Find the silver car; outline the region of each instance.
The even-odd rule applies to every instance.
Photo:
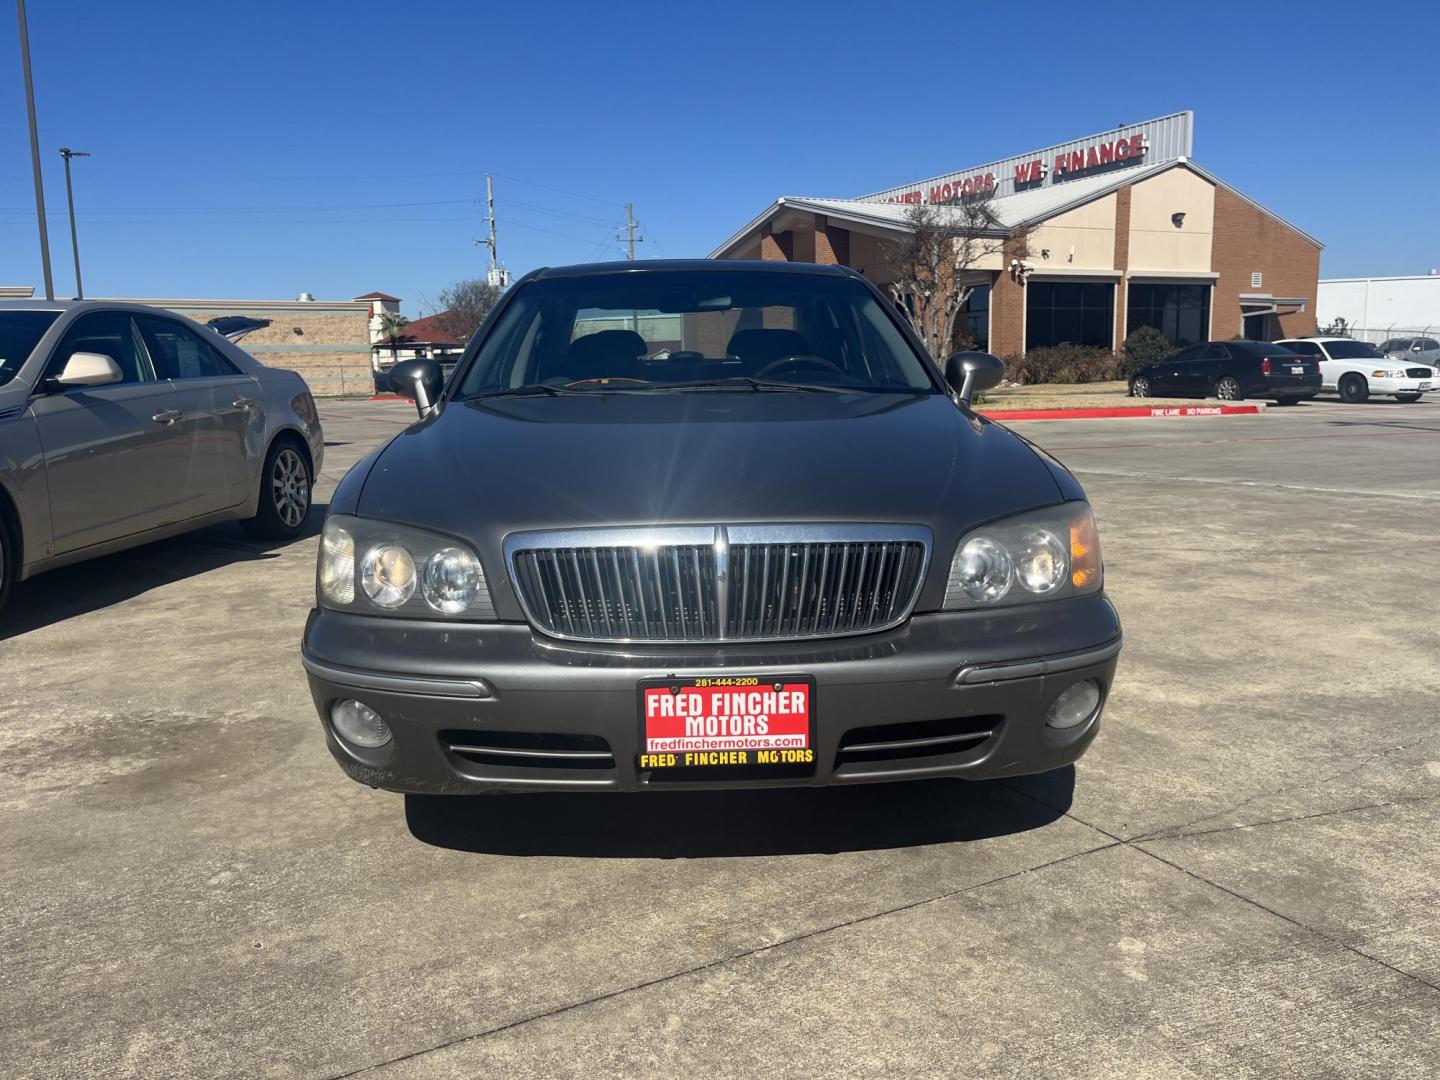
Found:
[[[1390,338],[1378,347],[1378,351],[1392,359],[1417,362],[1435,368],[1440,367],[1440,341],[1427,337]]]
[[[0,608],[16,582],[43,571],[225,520],[239,520],[253,536],[283,540],[301,535],[309,518],[313,480],[322,464],[323,436],[312,395],[297,373],[267,368],[215,332],[174,314],[142,305],[121,303],[0,301]]]

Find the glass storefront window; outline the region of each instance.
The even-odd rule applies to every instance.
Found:
[[[1113,316],[1114,286],[1107,282],[1032,281],[1027,284],[1026,349],[1032,349],[1067,344],[1113,349]]]
[[[1159,330],[1173,346],[1182,348],[1208,339],[1211,287],[1209,283],[1130,283],[1128,294],[1126,336],[1141,326],[1151,326]]]
[[[992,285],[985,283],[974,287],[961,312],[961,337],[968,337],[968,347],[983,351],[989,349],[988,334]]]

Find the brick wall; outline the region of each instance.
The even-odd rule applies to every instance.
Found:
[[[1003,268],[997,276],[992,290],[989,335],[989,352],[1000,357],[1021,354],[1024,348],[1025,298],[1024,286],[1013,278],[1008,269],[1011,259],[1022,257],[1025,247],[1023,240],[1006,241],[1002,255]]]
[[[270,320],[270,325],[248,333],[236,344],[265,366],[297,371],[307,382],[316,396],[335,396],[373,393],[368,309],[358,305],[355,310],[306,310],[293,307],[271,308],[261,305],[239,308],[231,306],[209,308],[200,303],[174,304],[171,309],[202,324],[214,317],[238,315]]]
[[[1285,224],[1223,188],[1217,187],[1215,194],[1215,219],[1212,269],[1220,274],[1213,293],[1212,339],[1226,340],[1240,333],[1242,327],[1239,297],[1241,293],[1267,293],[1281,297],[1304,297],[1309,301],[1306,312],[1280,316],[1279,323],[1284,336],[1308,336],[1316,333],[1315,304],[1318,288],[1320,249]],[[1256,271],[1263,273],[1263,284],[1258,288],[1251,288],[1251,273]]]
[[[1128,293],[1128,275],[1131,205],[1131,187],[1127,185],[1117,191],[1115,223],[1116,228],[1115,241],[1114,269],[1120,271],[1122,276],[1115,290],[1115,331],[1113,341],[1117,353],[1123,345],[1126,336]]]

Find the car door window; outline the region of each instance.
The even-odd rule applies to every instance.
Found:
[[[139,316],[138,321],[143,329],[158,376],[166,379],[179,380],[218,377],[239,374],[235,368],[217,349],[184,326],[167,319],[151,316]]]
[[[1225,346],[1217,343],[1212,343],[1208,347],[1203,355],[1202,359],[1209,361],[1212,360],[1224,360],[1229,358],[1229,352]]]
[[[72,355],[78,352],[88,352],[102,354],[114,360],[122,374],[122,383],[137,383],[155,381],[155,372],[130,316],[125,312],[94,312],[80,317],[66,333],[52,355],[45,373],[47,379],[59,376]]]
[[[1297,354],[1301,355],[1317,357],[1321,355],[1320,349],[1318,345],[1312,342],[1300,341],[1282,343],[1287,347]]]

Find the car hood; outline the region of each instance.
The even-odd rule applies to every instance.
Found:
[[[406,522],[458,536],[476,544],[495,593],[503,538],[511,532],[575,527],[669,523],[856,522],[924,525],[935,535],[933,565],[947,562],[963,532],[989,520],[1063,498],[1049,467],[1020,439],[1002,426],[968,415],[944,395],[728,393],[585,395],[455,402],[391,440],[371,468],[355,509],[364,516]]]

